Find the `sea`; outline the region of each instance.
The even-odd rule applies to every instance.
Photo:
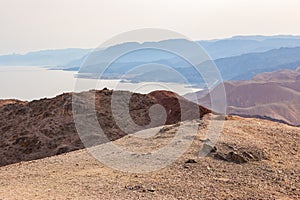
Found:
[[[202,89],[192,87],[191,85],[187,85],[174,83],[152,82],[147,82],[133,83],[122,80],[110,80],[88,79],[77,78],[76,76],[77,72],[60,70],[55,70],[37,66],[0,66],[0,99],[17,99],[27,101],[36,100],[44,98],[51,98],[63,93],[70,92],[76,92],[87,91],[93,89],[102,89],[104,88],[118,90],[123,90],[145,94],[155,90],[166,90],[175,92],[181,95],[198,91]]]

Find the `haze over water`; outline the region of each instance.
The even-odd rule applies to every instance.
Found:
[[[77,78],[75,78],[76,72],[57,70],[49,70],[45,68],[33,66],[0,66],[0,99],[36,100],[47,97],[48,98],[67,92],[77,91],[79,90],[74,88]],[[88,84],[80,85],[80,91],[86,91],[92,89],[102,89],[106,87],[110,89],[118,88],[118,90],[124,90],[142,93],[147,93],[156,90],[171,90],[181,95],[199,90],[194,88],[187,87],[184,85],[172,83],[123,83],[118,80],[101,80],[98,84],[96,80],[86,79],[80,83],[85,82]]]

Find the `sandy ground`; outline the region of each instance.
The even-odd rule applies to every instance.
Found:
[[[258,119],[245,119],[237,117],[233,117],[225,122],[224,128],[216,146],[217,152],[224,153],[229,147],[235,151],[242,149],[252,155],[257,155],[256,159],[240,164],[230,162],[210,156],[202,158],[197,155],[204,142],[207,124],[212,122],[208,120],[193,122],[199,124],[199,130],[189,150],[172,164],[160,170],[148,173],[126,173],[111,168],[103,164],[90,155],[85,149],[39,160],[24,162],[6,166],[0,168],[0,199],[104,199],[300,199],[300,165],[299,150],[300,128]],[[113,143],[130,151],[137,151],[145,153],[156,148],[160,148],[172,139],[178,126],[174,125],[163,129],[158,133],[152,135],[151,139],[145,139],[141,137],[127,136]],[[140,163],[129,163],[134,167]],[[147,134],[152,134],[148,130]]]

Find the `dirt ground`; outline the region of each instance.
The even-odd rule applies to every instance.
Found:
[[[80,150],[39,160],[18,163],[6,166],[0,168],[0,199],[105,199],[300,199],[300,165],[299,150],[300,128],[258,119],[246,119],[238,117],[230,117],[226,121],[218,142],[207,157],[199,157],[199,150],[207,140],[205,133],[208,126],[212,121],[207,119],[200,121],[186,122],[182,123],[198,123],[200,128],[189,150],[172,164],[157,171],[146,173],[126,173],[111,168],[103,164],[90,155],[86,150]],[[148,151],[161,147],[171,141],[180,124],[161,128],[158,133],[153,134],[151,138],[146,140],[141,137],[127,136],[112,143],[131,151],[139,151],[147,154]],[[145,146],[139,145],[143,139]],[[134,167],[138,163],[129,163]]]

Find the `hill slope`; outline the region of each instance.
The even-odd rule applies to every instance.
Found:
[[[0,166],[27,160],[32,160],[63,153],[84,148],[84,147],[77,133],[73,119],[72,108],[72,94],[66,93],[51,99],[43,99],[30,102],[12,101],[2,101],[0,108]],[[159,104],[165,107],[167,115],[166,124],[175,124],[183,119],[180,111],[179,100],[184,107],[187,118],[183,120],[198,118],[211,111],[186,100],[174,93],[165,91],[156,91],[147,95],[122,91],[114,91],[106,90],[85,92],[76,95],[82,97],[78,103],[77,107],[83,110],[89,105],[95,104],[97,119],[103,130],[109,140],[115,140],[124,136],[128,133],[133,133],[133,130],[126,133],[118,127],[113,117],[111,107],[112,94],[119,95],[118,106],[124,106],[123,97],[130,96],[129,112],[134,122],[142,126],[150,124],[149,109],[153,104]],[[92,138],[91,146],[106,142],[105,138],[99,136],[98,129],[94,129],[88,124],[84,124],[91,130],[90,135],[86,139]],[[191,114],[199,107],[199,112],[197,116]],[[126,123],[125,119],[120,113],[119,117],[123,118]],[[89,114],[83,117],[90,117]],[[92,100],[95,96],[95,101]]]
[[[268,73],[263,73],[256,76],[251,81],[233,81],[225,82],[224,84],[226,92],[227,102],[228,107],[227,112],[231,114],[235,114],[243,116],[252,116],[266,118],[281,121],[292,125],[299,126],[300,124],[300,67],[295,70],[284,70]],[[210,107],[210,96],[206,93],[209,91],[202,91],[197,94],[199,99],[198,100],[200,104],[205,106]]]

